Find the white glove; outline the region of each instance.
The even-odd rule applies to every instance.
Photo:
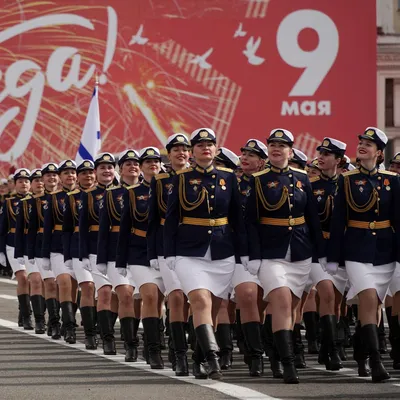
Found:
[[[166,263],[168,267],[171,271],[174,271],[175,270],[176,258],[175,256],[171,257],[167,257],[166,259]]]
[[[332,276],[337,274],[339,265],[337,262],[328,262],[326,265],[326,272]]]
[[[241,263],[246,271],[247,271],[247,266],[249,262],[249,257],[247,256],[242,256],[240,257]]]
[[[326,271],[327,258],[325,257],[321,258],[319,258],[318,261],[322,268],[325,273]]]
[[[127,268],[117,268],[118,273],[122,276],[125,277],[127,276]]]
[[[87,271],[90,272],[92,272],[92,269],[90,261],[88,258],[83,258],[82,261],[82,268]]]
[[[157,259],[154,259],[150,260],[150,267],[155,270],[159,271],[160,270],[159,263]]]
[[[46,258],[42,258],[42,268],[46,271],[50,271],[52,270],[51,267],[50,259]]]
[[[71,270],[73,269],[72,260],[70,259],[64,262],[64,263],[66,267],[67,268]]]
[[[23,257],[18,257],[17,260],[20,265],[24,265],[25,263],[25,261]]]
[[[35,265],[35,259],[28,259],[28,261],[31,265]]]
[[[6,257],[4,253],[2,251],[0,254],[0,264],[4,266],[6,266]]]
[[[257,275],[261,266],[261,260],[250,260],[247,265],[247,271],[251,273],[249,274],[256,275]]]
[[[107,264],[103,263],[101,264],[97,264],[97,268],[100,273],[104,275],[107,275]]]

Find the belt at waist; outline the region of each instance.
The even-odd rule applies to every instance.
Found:
[[[15,233],[16,231],[16,229],[14,228],[10,228],[9,233]]]
[[[260,219],[260,223],[264,225],[279,226],[295,226],[305,224],[305,219],[303,215],[302,217],[292,218],[283,219],[279,218],[273,218],[261,217]]]
[[[79,231],[79,226],[75,226],[74,229],[74,233],[78,233]]]
[[[43,233],[44,232],[44,228],[42,227],[38,229],[37,233]]]
[[[324,239],[329,239],[330,237],[330,232],[323,231],[323,233],[322,231]]]
[[[120,230],[120,226],[111,226],[110,232],[119,232]]]
[[[131,233],[137,236],[144,237],[146,237],[147,232],[143,230],[132,228],[131,231]]]
[[[382,221],[375,221],[371,222],[361,221],[349,220],[348,223],[348,227],[363,229],[372,229],[370,230],[381,229],[390,228],[392,223],[388,220]]]
[[[227,225],[228,223],[228,217],[213,219],[199,218],[183,217],[182,223],[185,224],[189,225],[204,226],[209,227],[216,226],[220,226]]]
[[[63,229],[62,225],[55,225],[53,229],[53,231],[62,231]]]
[[[166,224],[165,223],[165,218],[161,218],[160,223],[162,225]]]
[[[93,225],[89,226],[89,232],[98,232],[99,230],[99,225]]]

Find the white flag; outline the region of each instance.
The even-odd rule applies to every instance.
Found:
[[[76,162],[79,163],[86,159],[93,161],[95,156],[100,152],[101,145],[100,124],[99,106],[98,97],[98,89],[97,84],[94,89],[88,112],[85,123],[79,147],[76,157]]]

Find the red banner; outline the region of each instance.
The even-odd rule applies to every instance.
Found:
[[[47,161],[59,161],[67,157],[75,158],[97,74],[99,85],[102,149],[116,153],[130,147],[139,149],[147,145],[163,146],[168,135],[178,132],[188,133],[199,127],[210,127],[215,130],[220,144],[237,152],[249,137],[265,140],[271,129],[279,127],[291,130],[295,136],[297,147],[312,156],[319,141],[326,135],[343,140],[349,144],[349,155],[354,155],[357,136],[365,127],[376,124],[376,28],[374,0],[333,1],[291,0],[142,0],[85,1],[61,0],[51,2],[26,1],[17,3],[3,0],[0,23],[1,62],[0,67],[0,161],[5,175],[9,163],[30,168],[36,167]]]

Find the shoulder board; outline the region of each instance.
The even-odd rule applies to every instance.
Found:
[[[32,198],[32,196],[31,195],[27,195],[27,196],[20,200],[23,201],[28,200]]]
[[[321,179],[319,176],[313,176],[315,177],[311,177],[310,180],[311,183],[318,181]]]
[[[228,172],[233,172],[233,170],[229,168],[221,167],[216,167],[217,170]]]
[[[170,174],[168,173],[161,173],[157,175],[156,174],[155,179],[158,180],[166,178],[169,178],[170,176]]]
[[[58,190],[57,190],[50,193],[52,195],[59,193],[63,191],[62,189]]]
[[[259,176],[263,175],[269,172],[270,172],[270,168],[265,169],[263,170],[252,174],[252,176],[256,177]]]
[[[378,173],[381,173],[386,175],[397,176],[397,174],[391,171],[385,170],[379,170]]]
[[[189,167],[190,168],[186,168],[176,171],[176,174],[179,175],[183,173],[189,172],[193,171],[193,168]]]
[[[80,189],[76,189],[72,191],[67,193],[68,196],[73,195],[79,193],[80,193]]]
[[[290,170],[297,172],[299,172],[303,174],[307,174],[308,173],[304,170],[292,167],[288,167],[290,168]]]
[[[87,193],[88,193],[93,191],[97,189],[96,185],[95,187],[93,187],[84,191]]]
[[[347,176],[356,174],[360,173],[360,170],[358,169],[354,169],[356,170],[348,171],[342,174],[343,176]]]
[[[127,190],[133,189],[140,186],[142,184],[138,183],[140,184],[137,184],[126,187]]]
[[[106,191],[111,191],[117,189],[119,189],[123,186],[119,185],[117,186],[113,186],[109,188],[106,189]]]

